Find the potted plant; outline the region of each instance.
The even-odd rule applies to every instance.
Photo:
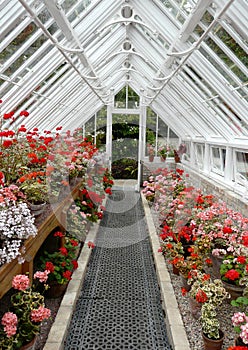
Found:
[[[170,149],[167,145],[163,145],[158,148],[158,153],[160,157],[161,161],[163,161],[163,163],[166,159],[167,155],[170,150]]]
[[[34,172],[28,173],[19,178],[17,182],[21,191],[25,194],[29,207],[33,215],[36,216],[40,214],[44,210],[46,203],[48,200],[48,189],[45,178],[45,173],[41,171]]]
[[[237,333],[237,337],[235,340],[235,345],[238,346],[248,348],[248,278],[247,273],[245,276],[240,279],[240,284],[244,286],[243,292],[242,296],[240,296],[236,299],[231,301],[231,305],[235,307],[237,311],[236,311],[232,317],[232,323],[234,327],[234,331]]]
[[[204,297],[204,301],[202,305],[201,312],[201,317],[200,317],[202,329],[202,333],[204,344],[205,350],[209,350],[213,348],[212,342],[215,344],[213,349],[221,349],[223,342],[224,335],[220,328],[220,324],[217,317],[217,313],[216,308],[221,305],[224,300],[230,297],[229,293],[227,293],[220,279],[216,279],[212,281],[208,279],[201,285],[196,281],[193,285],[191,289],[193,288],[192,292],[196,293],[195,296],[200,291]]]
[[[244,255],[235,256],[232,254],[228,254],[225,258],[220,266],[220,271],[221,279],[225,287],[231,295],[231,299],[233,300],[242,295],[243,294],[244,286],[240,283],[245,276],[247,275],[248,257]]]
[[[37,229],[34,223],[34,218],[31,214],[27,204],[24,202],[25,196],[16,185],[12,185],[0,187],[0,230],[0,265],[10,262],[16,258],[18,258],[20,263],[24,262],[21,252],[21,248],[25,240],[37,234]]]
[[[152,144],[148,144],[147,146],[148,156],[150,162],[153,162],[155,154],[155,150],[153,145]]]
[[[12,295],[9,311],[4,313],[1,319],[0,332],[0,349],[5,350],[11,349],[12,350],[20,349],[25,345],[33,342],[36,336],[40,331],[40,326],[42,321],[49,318],[51,313],[49,309],[45,307],[44,296],[36,290],[35,285],[31,286],[30,280],[28,276],[20,274],[15,276],[12,281],[12,287],[18,291],[18,292]],[[37,280],[41,283],[45,283],[48,277],[49,271],[37,271],[34,275],[34,280]],[[45,289],[46,285],[44,285]]]
[[[238,337],[235,342],[236,345],[244,346],[248,347],[248,312],[235,312],[233,316],[232,317],[232,323],[234,327],[235,332],[238,334]]]
[[[202,304],[201,315],[202,334],[204,345],[204,349],[207,350],[211,350],[213,349],[220,350],[222,347],[224,339],[224,335],[223,331],[220,330],[220,324],[218,319],[217,318],[216,306],[210,302],[209,302]]]
[[[54,237],[60,240],[59,244],[60,248],[53,252],[44,251],[40,258],[40,268],[49,272],[47,284],[51,287],[46,291],[47,297],[58,297],[63,294],[68,284],[71,279],[73,271],[79,266],[76,259],[78,254],[79,242],[76,238],[73,238],[58,231],[54,233]]]
[[[191,283],[191,287],[188,293],[190,297],[196,301],[200,306],[206,303],[210,303],[216,307],[222,304],[223,300],[230,297],[229,293],[225,290],[220,279],[211,280],[210,275],[204,272],[196,270],[192,270],[189,275],[188,283]]]

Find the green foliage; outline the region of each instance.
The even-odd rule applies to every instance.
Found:
[[[205,303],[202,305],[201,316],[202,330],[203,332],[208,338],[213,339],[219,339],[220,335],[219,330],[220,326],[219,322],[217,318],[217,314],[216,309],[215,311],[216,306],[210,303]]]
[[[138,169],[138,164],[137,160],[130,158],[125,158],[114,161],[112,164],[112,174],[115,180],[116,179],[137,179]]]

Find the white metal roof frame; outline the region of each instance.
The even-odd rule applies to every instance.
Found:
[[[170,0],[166,1],[152,0],[94,0],[90,1],[68,0],[1,0],[0,5],[1,24],[0,45],[0,80],[0,96],[3,101],[2,108],[3,112],[28,108],[34,117],[26,122],[29,127],[54,128],[62,124],[66,129],[79,127],[104,105],[111,103],[113,92],[117,93],[125,84],[129,84],[141,97],[142,102],[154,109],[161,117],[182,139],[187,138],[196,139],[200,137],[209,142],[219,139],[225,142],[247,144],[248,136],[247,96],[248,88],[247,84],[248,60],[240,59],[216,33],[217,26],[225,31],[247,55],[248,3],[244,0]],[[239,77],[206,42],[209,37],[243,75]],[[13,48],[13,42],[31,23],[36,25],[37,29],[18,45]],[[207,12],[212,18],[208,27],[202,18]],[[199,24],[203,32],[200,37],[196,35],[195,28]],[[42,45],[38,47],[37,40],[42,37]]]

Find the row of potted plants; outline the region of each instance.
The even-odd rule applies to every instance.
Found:
[[[224,202],[219,201],[211,195],[202,193],[202,191],[191,186],[187,186],[187,176],[182,169],[178,169],[174,172],[166,169],[158,169],[158,171],[145,182],[143,192],[147,199],[152,203],[158,214],[160,221],[160,234],[161,246],[160,250],[167,260],[180,274],[184,284],[182,291],[184,295],[188,295],[198,303],[198,314],[202,327],[203,335],[207,338],[219,339],[221,332],[216,307],[221,305],[224,300],[229,299],[233,305],[241,307],[239,313],[235,313],[233,317],[233,323],[244,346],[248,348],[248,325],[247,321],[248,313],[247,307],[248,303],[248,219],[235,210],[228,208]],[[235,287],[240,287],[239,292],[233,291]]]
[[[167,157],[175,157],[176,153],[176,150],[170,145],[165,144],[159,145],[156,153],[156,147],[152,144],[148,144],[147,146],[147,150],[149,161],[153,161],[156,154],[159,156],[160,156],[161,161],[165,161]]]
[[[32,209],[34,204],[42,204],[43,209],[45,203],[55,205],[60,202],[62,198],[70,192],[70,185],[79,178],[81,185],[79,196],[74,203],[74,210],[78,211],[78,215],[86,220],[83,222],[95,222],[102,218],[102,200],[106,194],[111,194],[111,188],[113,184],[113,179],[110,173],[99,160],[101,156],[92,141],[83,137],[81,130],[63,132],[61,127],[57,127],[54,133],[48,130],[40,131],[36,127],[31,130],[27,129],[24,124],[19,127],[15,127],[16,118],[24,119],[30,117],[28,111],[22,111],[17,118],[13,112],[7,113],[0,117],[0,209],[1,213],[0,220],[0,266],[18,257],[21,264],[23,262],[21,251],[22,244],[28,238],[37,234],[36,223]]]

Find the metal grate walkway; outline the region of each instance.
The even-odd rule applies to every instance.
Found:
[[[65,344],[64,350],[103,350],[107,349],[112,350],[130,349],[137,350],[167,350],[171,349],[168,342],[161,304],[158,284],[153,262],[146,223],[140,195],[132,191],[114,191],[108,200],[104,217],[99,228],[96,245],[91,256],[86,276],[72,319]]]

